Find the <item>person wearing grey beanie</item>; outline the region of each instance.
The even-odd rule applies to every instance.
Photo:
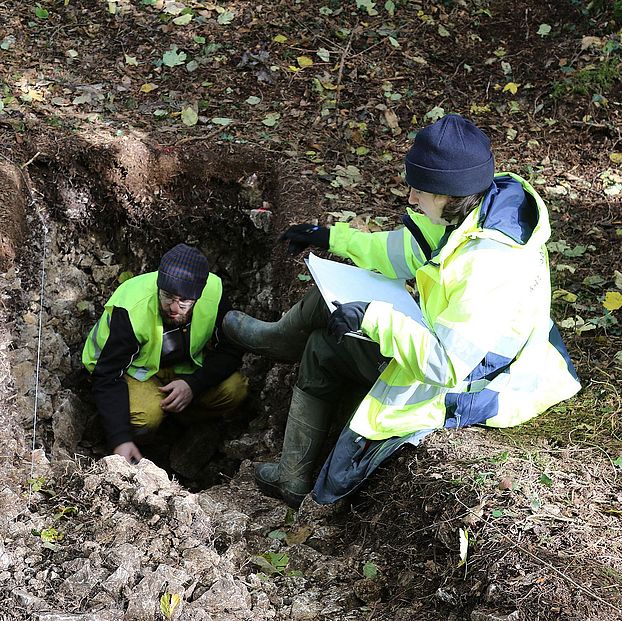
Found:
[[[421,316],[406,315],[385,301],[375,300],[372,289],[364,300],[340,300],[332,314],[315,286],[277,322],[265,323],[234,310],[226,315],[222,327],[230,340],[246,350],[287,361],[300,361],[279,462],[257,464],[255,471],[256,484],[266,493],[297,507],[311,490],[318,503],[331,503],[357,490],[383,461],[408,443],[415,444],[436,429],[481,425],[499,427],[516,426],[577,393],[581,385],[550,313],[550,278],[545,244],[551,232],[545,203],[526,179],[509,172],[496,173],[489,137],[469,120],[452,113],[419,131],[405,158],[405,180],[409,188],[409,205],[402,219],[404,227],[370,234],[341,221],[330,227],[302,223],[290,227],[281,235],[291,255],[314,245],[387,277],[410,282],[416,289]],[[345,396],[364,394],[318,475],[316,468],[328,437],[329,428]],[[343,338],[352,333],[368,339]]]
[[[166,416],[174,416],[187,426],[192,436],[194,423],[210,417],[223,414],[237,407],[246,398],[248,382],[238,371],[243,353],[221,334],[222,318],[232,308],[222,293],[221,279],[209,271],[208,260],[199,249],[180,243],[162,256],[158,270],[131,278],[118,287],[106,304],[103,315],[90,332],[83,350],[82,362],[91,375],[95,402],[112,450],[131,463],[139,461],[142,455],[138,445],[151,439]]]

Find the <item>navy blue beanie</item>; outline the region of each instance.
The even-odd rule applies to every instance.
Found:
[[[197,249],[180,243],[163,255],[158,270],[157,287],[183,299],[190,299],[197,300],[201,295],[209,274],[207,258]]]
[[[450,114],[418,132],[405,160],[406,180],[409,186],[419,190],[435,194],[464,197],[486,191],[493,181],[494,171],[494,160],[488,137],[470,121],[458,115]]]

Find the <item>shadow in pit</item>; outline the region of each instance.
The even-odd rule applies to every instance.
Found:
[[[252,152],[212,151],[199,144],[181,152],[152,146],[129,138],[86,145],[70,141],[58,160],[41,156],[30,169],[31,177],[42,189],[49,222],[49,242],[52,248],[48,269],[51,280],[44,305],[48,327],[65,344],[72,362],[56,372],[58,381],[50,390],[50,417],[44,417],[36,434],[53,455],[72,458],[76,453],[96,457],[107,452],[80,358],[84,339],[102,312],[104,303],[124,278],[156,269],[162,254],[180,241],[199,247],[210,260],[210,269],[223,279],[223,291],[234,307],[268,320],[279,316],[278,296],[281,280],[275,272],[271,254],[274,244],[270,229],[270,216],[277,220],[279,179],[269,161]],[[249,420],[262,414],[255,397],[261,389],[270,366],[266,361],[255,359],[245,362],[245,370],[251,381],[251,396],[235,416],[188,430],[169,417],[143,453],[193,489],[206,488],[235,473],[241,460],[254,455],[226,448],[247,430]],[[251,453],[254,447],[246,443],[246,452]]]

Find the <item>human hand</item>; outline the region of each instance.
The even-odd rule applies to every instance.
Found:
[[[357,332],[360,328],[369,302],[363,302],[359,301],[342,304],[337,301],[332,302],[337,308],[331,315],[328,321],[327,327],[329,332],[336,336],[339,344],[347,332]]]
[[[125,458],[128,463],[132,464],[136,464],[142,459],[142,455],[137,447],[134,442],[129,441],[121,444],[114,448],[113,453],[121,456]]]
[[[308,223],[291,226],[279,237],[279,241],[288,241],[287,252],[293,256],[298,254],[304,250],[310,245],[325,249],[329,249],[329,239],[330,233],[329,228],[315,225]]]
[[[184,380],[180,379],[176,379],[161,387],[160,386],[159,391],[168,395],[161,401],[160,406],[164,411],[176,413],[183,411],[189,405],[193,398],[193,394],[189,384]]]

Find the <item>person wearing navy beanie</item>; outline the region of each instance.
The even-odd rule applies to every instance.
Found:
[[[222,321],[231,306],[223,295],[221,279],[209,270],[208,258],[198,249],[180,242],[162,256],[157,270],[134,277],[121,284],[106,303],[102,316],[90,332],[83,349],[82,362],[91,374],[94,398],[111,450],[131,463],[140,461],[142,455],[138,446],[154,439],[156,431],[166,417],[173,417],[188,428],[170,455],[188,450],[186,445],[196,441],[196,424],[235,409],[247,395],[248,380],[238,372],[243,352],[220,334]],[[197,469],[209,459],[209,454],[194,456]]]
[[[450,114],[417,133],[414,142],[405,159],[406,181],[410,187],[430,193],[457,197],[463,197],[480,193],[488,189],[493,182],[494,172],[494,159],[488,137],[471,122],[458,115]]]
[[[332,503],[359,488],[382,462],[406,444],[416,444],[436,429],[480,425],[509,428],[532,418],[581,389],[578,378],[559,333],[550,317],[550,278],[545,244],[551,233],[546,205],[528,181],[511,172],[496,172],[490,141],[485,133],[464,117],[451,113],[418,132],[405,158],[405,180],[409,188],[408,207],[402,219],[404,228],[371,233],[342,222],[326,227],[310,224],[295,224],[281,235],[290,254],[298,254],[309,246],[319,247],[387,277],[412,282],[422,315],[407,316],[387,302],[375,300],[372,286],[365,300],[338,300],[332,314],[315,286],[277,322],[262,322],[235,310],[226,314],[222,328],[230,340],[245,350],[300,364],[287,419],[280,461],[256,465],[255,480],[264,493],[281,498],[296,508],[311,490],[317,503]],[[318,457],[324,453],[329,429],[344,398],[353,394],[364,394],[318,475]],[[369,340],[347,337],[352,332]]]

